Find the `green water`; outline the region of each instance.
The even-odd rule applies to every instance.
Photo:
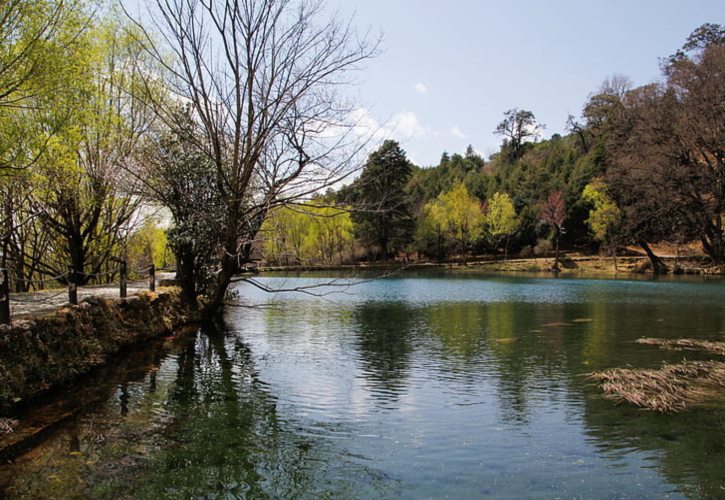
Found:
[[[0,471],[0,487],[6,496],[28,497],[229,498],[239,497],[324,498],[632,498],[725,497],[725,404],[718,400],[708,407],[677,415],[661,415],[611,403],[586,376],[588,372],[618,366],[657,367],[664,361],[705,358],[702,354],[673,352],[633,343],[639,337],[723,339],[725,335],[725,281],[650,281],[551,279],[529,277],[429,274],[406,274],[356,285],[269,295],[247,284],[237,289],[242,306],[228,310],[223,325],[205,328],[172,345],[149,347],[122,357],[110,368],[43,404],[71,406],[76,412]],[[306,287],[326,277],[259,277],[264,284],[279,288]],[[48,411],[42,404],[28,413]]]

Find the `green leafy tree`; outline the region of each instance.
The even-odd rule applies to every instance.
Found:
[[[294,264],[299,265],[322,264],[331,265],[343,263],[346,253],[354,239],[353,234],[353,223],[348,209],[331,206],[319,201],[315,201],[302,205],[281,207],[271,212],[263,224],[260,233],[264,239],[263,249],[265,258],[271,262],[286,265]]]
[[[57,275],[63,273],[71,263],[77,274],[74,278],[78,284],[85,284],[102,271],[132,229],[133,218],[140,201],[124,172],[149,122],[147,108],[141,105],[134,92],[134,85],[138,85],[138,64],[143,58],[143,49],[116,20],[108,18],[87,29],[76,41],[73,52],[73,63],[69,64],[63,91],[49,97],[48,118],[62,124],[48,139],[43,154],[35,164],[42,175],[34,210],[48,230],[56,236],[57,248],[54,259],[43,263],[48,272]]]
[[[504,260],[507,258],[509,238],[520,228],[520,220],[517,214],[514,206],[508,194],[496,192],[488,201],[486,205],[485,224],[487,232],[494,244],[494,248],[497,252],[501,242],[505,240],[504,251]]]
[[[353,230],[353,224],[349,209],[322,205],[318,205],[313,202],[309,207],[310,230],[305,241],[305,249],[312,259],[327,265],[342,264],[345,252],[350,246],[354,239]]]
[[[84,2],[77,0],[7,0],[0,3],[0,175],[5,175],[25,169],[34,164],[43,149],[43,140],[57,128],[57,124],[43,119],[45,114],[55,106],[54,98],[73,86],[68,80],[79,60],[76,53],[91,22]]]
[[[175,125],[171,128],[158,124],[152,133],[146,135],[135,156],[137,168],[136,178],[141,180],[141,191],[146,202],[164,206],[171,215],[171,226],[167,232],[168,242],[176,261],[177,276],[185,301],[196,306],[199,295],[207,293],[211,283],[208,277],[217,259],[216,254],[221,246],[223,201],[217,188],[215,167],[209,157],[197,146],[204,143],[204,135],[188,110],[176,108]]]
[[[480,201],[469,194],[465,184],[460,183],[452,190],[439,196],[440,209],[435,211],[436,216],[440,218],[442,223],[451,239],[456,242],[461,258],[465,259],[473,243],[482,237],[483,233],[485,220]]]
[[[686,40],[685,44],[666,60],[666,64],[663,70],[667,71],[678,63],[688,59],[688,55],[706,48],[713,45],[725,45],[725,27],[721,25],[712,23],[705,23],[693,31]]]
[[[614,264],[616,270],[616,251],[618,231],[621,223],[621,212],[607,191],[607,185],[600,179],[595,179],[585,187],[582,193],[582,198],[593,206],[589,212],[589,217],[587,221],[591,229],[595,239],[605,246],[610,248]]]
[[[0,203],[0,267],[10,267],[14,285],[18,291],[25,291],[31,287],[43,287],[46,274],[44,265],[49,258],[56,254],[50,232],[38,220],[33,210],[34,203],[42,192],[43,178],[38,164],[49,140],[58,129],[62,120],[49,119],[55,112],[56,96],[73,85],[74,66],[78,63],[74,47],[83,37],[87,27],[88,16],[82,3],[74,0],[63,1],[45,0],[9,0],[0,2]]]
[[[305,245],[306,239],[310,231],[311,218],[306,212],[304,207],[288,206],[278,208],[272,211],[265,220],[260,230],[264,243],[263,248],[265,258],[269,261],[281,265],[289,266],[290,264],[301,265],[306,264]]]
[[[415,245],[418,251],[430,256],[434,256],[437,260],[441,261],[446,258],[451,247],[447,231],[447,218],[445,215],[445,209],[440,200],[435,200],[425,204],[417,221],[415,233]]]
[[[151,263],[159,269],[166,267],[169,263],[169,258],[172,254],[171,250],[168,246],[167,234],[165,230],[159,226],[153,218],[149,218],[129,236],[125,245],[126,249],[125,253],[128,266],[131,272],[142,273]]]

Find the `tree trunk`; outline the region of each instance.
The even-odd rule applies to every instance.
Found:
[[[70,258],[71,262],[70,263],[74,268],[76,273],[75,280],[76,285],[81,286],[85,285],[90,281],[91,277],[86,274],[85,251],[81,235],[79,234],[71,234],[67,239]]]
[[[554,272],[558,272],[560,270],[559,265],[559,241],[560,231],[558,227],[556,227],[555,236],[555,260],[552,269]]]
[[[467,255],[466,248],[466,242],[465,235],[461,240],[461,246],[460,250],[461,254],[460,259],[461,257],[461,264],[465,266],[467,265],[466,259]]]
[[[201,315],[203,319],[208,320],[213,319],[222,310],[228,289],[232,279],[237,269],[237,264],[235,256],[226,251],[220,260],[221,268],[217,274],[214,284],[207,301],[202,308]]]
[[[650,261],[654,274],[658,275],[661,274],[666,274],[668,270],[667,266],[663,262],[651,249],[646,241],[640,240],[638,243],[645,252]]]
[[[701,238],[702,245],[704,250],[716,265],[725,263],[725,242],[723,238],[722,225],[721,217],[717,216],[715,221],[706,225],[704,229],[704,234]]]
[[[389,256],[389,240],[388,236],[387,231],[379,234],[379,239],[378,243],[380,247],[379,252],[380,250],[379,259],[382,258],[382,260],[387,261]]]
[[[678,241],[676,247],[675,265],[676,267],[679,266],[680,261],[681,245],[680,241]]]
[[[240,256],[237,249],[239,240],[254,241],[262,222],[261,218],[254,230],[244,234],[239,234],[236,229],[239,225],[241,207],[235,206],[230,208],[230,212],[227,217],[229,230],[225,236],[222,248],[222,255],[220,261],[220,268],[218,272],[201,313],[202,319],[213,319],[223,308],[229,286],[235,274],[240,271]],[[251,251],[251,246],[247,248],[246,243],[241,255],[242,259],[249,258],[245,251]]]
[[[0,234],[3,234],[2,243],[2,248],[0,248],[0,268],[7,268],[7,264],[9,247],[13,226],[12,217],[12,208],[10,204],[10,197],[8,197],[4,207],[4,218],[7,223],[7,227],[0,227]]]
[[[177,270],[176,279],[178,280],[182,294],[182,298],[191,308],[197,308],[197,298],[196,279],[194,269],[195,257],[190,245],[179,250],[175,253],[177,265]]]
[[[618,268],[616,250],[616,246],[612,246],[612,258],[615,272],[618,272]]]
[[[437,258],[438,262],[442,262],[444,258],[443,245],[443,239],[442,235],[439,231],[437,234]]]

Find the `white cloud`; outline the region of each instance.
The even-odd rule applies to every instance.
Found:
[[[421,82],[417,82],[413,87],[416,93],[420,95],[424,95],[428,93],[428,88]]]
[[[353,130],[356,135],[364,140],[371,140],[375,141],[382,140],[385,138],[386,133],[376,119],[371,116],[368,110],[364,108],[357,108],[351,112],[351,119]]]
[[[456,137],[461,139],[465,139],[469,137],[468,135],[461,131],[461,129],[456,125],[449,130],[450,134]]]
[[[413,111],[395,114],[391,120],[390,126],[391,126],[393,137],[403,140],[414,138],[419,138],[425,136],[429,130],[422,125]]]
[[[417,116],[414,112],[401,112],[394,115],[389,121],[384,124],[380,124],[370,113],[366,108],[358,108],[351,113],[351,119],[353,123],[353,130],[357,136],[364,140],[368,140],[374,143],[381,142],[386,139],[392,139],[403,141],[416,138],[420,138],[430,134],[431,130],[421,124]]]

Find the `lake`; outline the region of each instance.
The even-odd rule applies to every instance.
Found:
[[[725,339],[725,282],[714,280],[604,280],[439,272],[405,273],[348,286],[343,277],[324,288],[313,287],[332,279],[322,274],[297,276],[261,276],[258,285],[297,292],[268,293],[248,283],[236,287],[239,305],[228,309],[223,324],[204,327],[186,337],[130,352],[67,391],[38,403],[29,414],[73,408],[71,414],[12,463],[0,466],[0,491],[9,496],[35,497],[232,498],[236,497],[331,498],[525,498],[702,498],[725,497],[725,402],[719,400],[701,409],[674,415],[649,412],[606,399],[586,374],[611,367],[658,367],[665,361],[708,358],[704,354],[668,351],[634,342],[638,337]]]

